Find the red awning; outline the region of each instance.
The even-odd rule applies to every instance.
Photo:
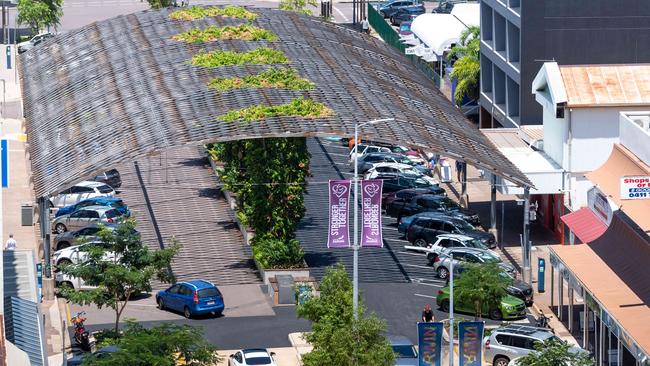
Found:
[[[601,219],[600,220],[590,208],[582,208],[577,211],[565,215],[561,217],[562,220],[581,241],[585,243],[588,243],[593,241],[602,235],[607,230],[607,226]]]

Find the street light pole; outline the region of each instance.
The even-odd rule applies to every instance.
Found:
[[[359,254],[358,233],[358,158],[357,154],[358,142],[358,131],[360,127],[367,125],[383,122],[394,121],[394,118],[387,118],[383,119],[379,119],[368,121],[360,124],[355,122],[354,145],[353,155],[354,157],[354,178],[353,182],[354,186],[354,206],[353,245],[353,315],[355,320],[358,320],[358,258]]]
[[[454,279],[454,262],[453,253],[450,253],[450,272],[449,276],[450,280],[449,284],[450,292],[449,318],[450,329],[449,334],[449,366],[454,366],[454,361],[453,357],[454,355],[454,332],[453,328],[454,318],[454,303],[453,299]]]

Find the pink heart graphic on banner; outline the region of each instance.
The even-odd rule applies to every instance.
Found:
[[[379,191],[380,188],[378,184],[373,183],[371,184],[365,185],[364,190],[367,195],[371,198],[375,196]]]
[[[341,198],[347,191],[347,187],[343,185],[339,184],[336,184],[332,186],[332,193],[333,193],[339,198]]]

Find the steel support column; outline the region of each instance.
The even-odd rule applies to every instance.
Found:
[[[51,233],[49,212],[50,206],[49,198],[47,196],[39,197],[39,219],[40,223],[41,235],[43,245],[44,267],[44,278],[51,278],[50,253],[51,249],[50,238],[50,231]]]
[[[490,230],[494,233],[496,233],[497,226],[496,213],[496,198],[497,194],[496,187],[496,175],[492,174],[491,179],[491,194],[490,217]],[[495,234],[495,238],[496,238],[496,234]]]
[[[555,275],[555,271],[553,266],[551,264],[550,268],[551,270],[550,285],[551,289],[550,294],[550,303],[551,309],[553,308],[554,304],[554,291]]]
[[[588,343],[588,328],[590,324],[589,323],[589,308],[588,310],[586,299],[583,299],[584,302],[583,307],[583,343],[582,347],[583,349],[587,349]]]
[[[562,321],[563,319],[563,310],[564,300],[563,296],[564,292],[564,280],[562,275],[559,271],[558,276],[558,313],[557,315],[559,320]]]
[[[530,188],[525,186],[524,191],[524,215],[522,251],[523,261],[523,275],[524,281],[532,285],[531,270],[531,253],[530,230],[530,204],[529,200],[530,194]]]
[[[569,301],[568,312],[568,328],[569,332],[573,332],[573,314],[574,296],[574,292],[573,288],[572,288],[569,283],[568,294]]]

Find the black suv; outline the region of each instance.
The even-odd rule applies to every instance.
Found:
[[[377,175],[377,179],[383,179],[383,192],[386,193],[394,192],[411,188],[423,188],[430,189],[439,188],[437,184],[434,184],[429,181],[417,176],[405,174],[400,174],[385,173]]]
[[[390,216],[395,217],[400,221],[401,217],[410,216],[421,212],[434,211],[444,212],[446,214],[453,217],[459,218],[475,226],[481,225],[478,213],[461,208],[457,203],[446,197],[430,195],[423,195],[421,196],[416,196],[407,201],[394,201],[389,204],[386,209],[386,213]]]
[[[435,13],[450,14],[453,9],[454,5],[460,3],[465,3],[468,1],[464,0],[458,0],[454,1],[441,1],[437,7],[433,9],[432,8],[432,13]]]
[[[358,158],[358,173],[365,174],[368,170],[372,168],[375,163],[388,162],[392,162],[404,164],[413,165],[413,162],[405,156],[400,154],[390,153],[369,153],[365,154]],[[354,164],[351,164],[351,171],[354,171]]]
[[[384,192],[382,199],[382,205],[384,209],[392,202],[397,201],[407,201],[418,195],[425,195],[430,194],[435,195],[446,196],[447,195],[446,191],[442,188],[438,186],[432,186],[425,188],[413,188],[405,189],[397,191],[389,192]]]
[[[480,240],[487,248],[494,247],[495,243],[495,239],[493,234],[476,230],[474,227],[463,220],[455,217],[444,215],[438,215],[436,216],[424,216],[416,218],[407,229],[405,236],[409,242],[413,242],[419,239],[423,239],[428,244],[434,243],[438,235],[443,234],[460,234]]]

